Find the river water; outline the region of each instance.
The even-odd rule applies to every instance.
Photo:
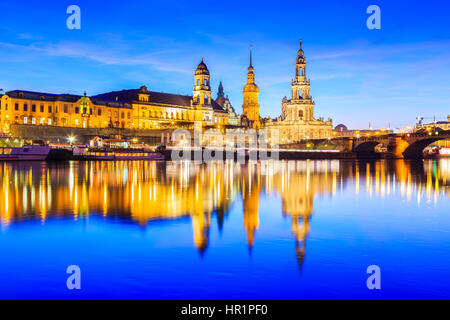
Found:
[[[253,162],[243,165],[232,162],[220,162],[212,164],[137,162],[0,163],[0,298],[65,298],[207,299],[396,298],[450,298],[450,159],[418,161],[299,161]],[[81,290],[68,290],[66,268],[72,265],[80,266],[81,274]],[[380,267],[381,290],[367,289],[367,268],[373,265]]]

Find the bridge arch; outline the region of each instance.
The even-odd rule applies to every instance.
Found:
[[[379,141],[372,141],[368,140],[370,141],[365,141],[358,144],[353,148],[353,152],[355,152],[358,156],[359,157],[375,157],[379,155],[375,150],[375,147],[382,143]]]
[[[434,137],[436,138],[431,138],[427,139],[419,140],[411,144],[403,151],[403,155],[405,159],[420,159],[424,157],[424,152],[425,148],[429,146],[431,144],[440,140],[444,140],[447,138],[443,137],[441,138],[439,137]]]

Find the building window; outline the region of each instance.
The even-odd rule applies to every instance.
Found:
[[[17,102],[15,105],[15,111],[18,111],[19,109],[19,105]]]
[[[35,125],[36,123],[36,119],[37,118],[33,117],[31,119],[32,124]]]
[[[68,106],[66,103],[64,106],[64,113],[68,113]]]
[[[78,126],[79,122],[79,120],[77,119],[75,119],[75,125]]]
[[[28,105],[26,104],[24,104],[23,109],[25,112],[28,111]]]
[[[209,85],[208,84],[208,82],[206,78],[205,80],[205,86]]]
[[[98,112],[98,116],[101,116],[102,112],[102,111],[99,107]]]
[[[75,113],[78,114],[79,114],[79,107],[76,107],[75,109]]]
[[[125,118],[125,114],[123,111],[121,114],[121,118],[124,119]]]
[[[200,86],[200,79],[198,79],[197,82],[197,86]]]
[[[43,118],[40,120],[40,124],[43,125],[45,124],[45,118]]]
[[[300,110],[299,113],[299,118],[303,118],[304,115],[303,110]]]
[[[48,120],[48,125],[51,126],[52,124],[52,120],[50,117]]]
[[[41,105],[40,108],[40,112],[43,113],[44,111],[44,105]]]
[[[129,119],[131,119],[131,113],[129,111],[127,117]]]
[[[23,123],[26,124],[28,123],[28,121],[27,117],[24,117],[23,119]]]
[[[36,106],[34,103],[32,106],[32,112],[36,112]]]
[[[52,106],[48,106],[48,113],[52,113]]]

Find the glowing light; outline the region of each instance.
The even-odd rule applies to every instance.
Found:
[[[70,144],[72,144],[76,141],[76,137],[72,135],[70,136],[68,136],[67,139]]]

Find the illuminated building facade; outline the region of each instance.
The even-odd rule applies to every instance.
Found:
[[[50,126],[88,128],[102,128],[111,127],[128,128],[132,127],[133,121],[133,109],[132,105],[118,101],[106,101],[83,96],[64,94],[53,94],[17,90],[8,92],[0,98],[0,127],[7,130],[11,124]]]
[[[429,124],[425,124],[424,123],[423,128],[439,128],[443,130],[450,130],[450,116],[447,116],[447,121],[437,121]]]
[[[193,128],[194,123],[200,123],[204,127],[221,127],[229,124],[229,113],[215,101],[211,99],[210,75],[207,66],[202,60],[195,72],[193,94],[189,96],[149,91],[145,85],[138,89],[125,90],[106,93],[90,97],[67,94],[52,94],[17,90],[8,92],[0,97],[0,128],[6,131],[12,124],[83,128],[119,128],[136,129]]]
[[[326,122],[321,118],[317,120],[314,116],[314,110],[315,104],[310,94],[310,81],[306,76],[306,62],[302,48],[302,43],[301,41],[296,61],[296,74],[291,84],[291,99],[284,98],[282,102],[282,116],[273,121],[269,121],[265,124],[270,128],[279,130],[280,143],[294,143],[302,140],[317,139],[324,139],[332,137],[332,120],[329,118]]]

